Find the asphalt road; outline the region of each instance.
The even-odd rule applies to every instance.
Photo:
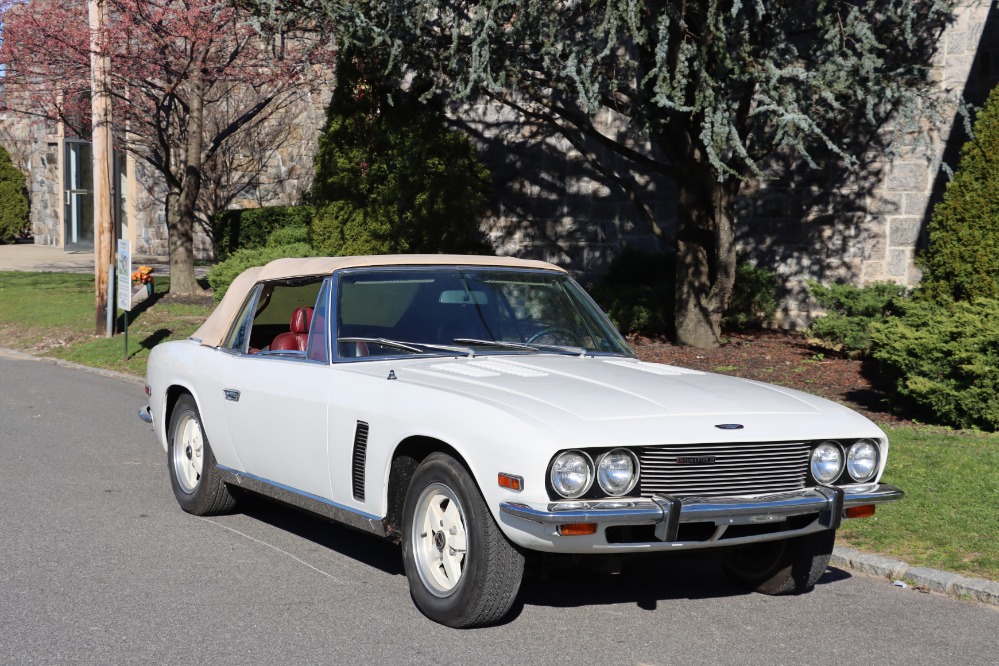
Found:
[[[0,663],[235,664],[403,663],[408,664],[994,664],[999,662],[999,612],[996,608],[895,587],[885,581],[831,569],[811,594],[781,599],[746,593],[724,581],[712,556],[655,560],[617,576],[567,570],[527,578],[515,614],[503,626],[458,632],[428,621],[412,606],[397,547],[264,502],[234,515],[203,520],[181,512],[171,494],[163,452],[135,413],[145,402],[141,383],[0,354]]]

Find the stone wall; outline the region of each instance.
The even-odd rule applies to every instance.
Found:
[[[62,234],[60,222],[61,189],[59,176],[58,143],[50,143],[45,139],[54,133],[54,128],[46,123],[12,115],[0,118],[0,142],[9,153],[13,164],[25,173],[29,199],[29,217],[31,232],[37,245],[60,245]]]
[[[890,160],[879,154],[871,154],[852,170],[807,175],[793,187],[767,187],[751,189],[739,204],[739,244],[755,263],[775,268],[784,284],[777,324],[792,328],[806,326],[819,309],[809,300],[805,280],[851,283],[859,286],[876,281],[890,281],[909,286],[917,285],[921,274],[915,263],[918,250],[926,241],[926,225],[947,180],[945,164],[956,168],[959,149],[966,139],[962,118],[956,115],[941,129],[919,138],[929,138],[929,150],[919,142]],[[949,94],[980,106],[990,89],[999,82],[999,11],[992,0],[971,0],[960,5],[956,20],[945,32],[932,65],[931,77]]]
[[[211,237],[210,218],[215,212],[228,208],[245,208],[299,204],[310,188],[313,176],[313,160],[319,136],[325,124],[325,111],[330,95],[329,91],[307,92],[280,110],[261,127],[234,136],[231,150],[221,152],[216,166],[205,170],[202,195],[199,201],[200,215],[195,228],[194,251],[197,260],[210,260],[214,258],[214,245]],[[140,158],[134,159],[137,188],[131,213],[137,228],[135,255],[165,259],[169,252],[166,222],[166,189],[163,177]]]
[[[548,127],[525,118],[510,107],[484,101],[451,109],[451,123],[469,134],[478,145],[482,161],[492,172],[494,191],[482,225],[497,254],[540,259],[564,266],[585,282],[600,278],[611,260],[625,247],[659,248],[659,241],[619,184],[593,167],[579,149]],[[672,181],[664,177],[641,177],[642,198],[653,208],[657,225],[670,232],[676,226],[676,190]],[[624,119],[604,111],[594,122],[598,129],[609,136],[627,136]],[[628,168],[628,164],[604,148],[585,143],[584,147],[612,170]],[[641,149],[649,150],[635,139],[633,145]]]

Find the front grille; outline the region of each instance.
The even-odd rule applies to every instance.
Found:
[[[809,464],[810,447],[805,442],[786,443],[688,444],[644,447],[636,451],[641,465],[639,493],[644,496],[655,494],[710,496],[749,495],[790,491],[804,488]]]

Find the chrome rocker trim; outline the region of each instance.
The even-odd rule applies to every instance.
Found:
[[[339,504],[328,499],[309,494],[275,482],[244,472],[217,464],[217,470],[222,481],[228,485],[245,489],[283,503],[309,512],[324,518],[379,537],[393,537],[395,533],[392,527],[384,520],[376,516]]]
[[[542,524],[597,523],[602,526],[619,525],[656,525],[655,536],[663,542],[676,541],[680,523],[712,522],[719,526],[774,523],[791,516],[819,514],[819,523],[825,528],[837,529],[840,525],[845,509],[856,506],[890,502],[900,500],[904,493],[896,487],[886,484],[864,484],[842,487],[821,486],[783,493],[742,497],[711,497],[655,495],[651,499],[592,501],[570,501],[550,503],[547,510],[539,510],[520,503],[504,502],[499,505],[501,513]]]

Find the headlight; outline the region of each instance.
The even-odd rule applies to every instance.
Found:
[[[615,449],[600,456],[597,461],[597,468],[596,475],[599,486],[608,496],[620,496],[626,494],[634,487],[638,480],[638,472],[639,466],[636,458],[631,452],[625,449]]]
[[[828,484],[837,480],[843,471],[843,453],[839,443],[832,441],[825,441],[818,445],[812,452],[810,465],[812,477],[820,484]]]
[[[551,485],[558,494],[566,498],[576,498],[585,494],[591,487],[593,480],[593,463],[588,455],[580,451],[567,451],[556,457],[552,464],[550,476]]]
[[[878,471],[879,453],[877,446],[871,440],[859,440],[850,447],[847,457],[847,469],[851,477],[858,482],[866,482],[873,478]]]

